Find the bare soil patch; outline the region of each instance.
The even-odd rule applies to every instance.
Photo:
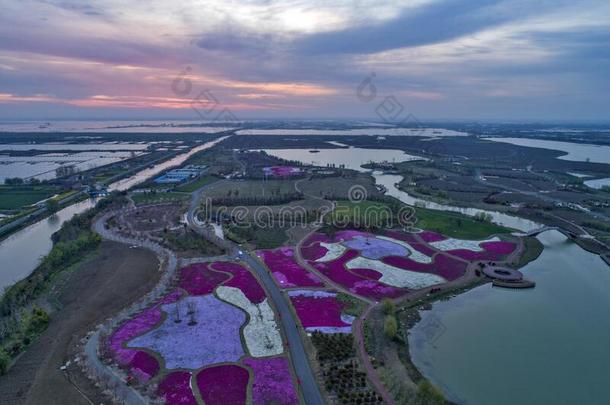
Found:
[[[89,404],[86,398],[76,389],[75,385],[94,403],[108,402],[88,379],[73,364],[65,374],[59,368],[77,355],[80,341],[94,326],[141,297],[156,284],[160,275],[156,256],[149,251],[141,249],[131,249],[127,246],[111,242],[103,242],[97,253],[78,266],[69,276],[57,297],[61,309],[54,313],[48,328],[28,349],[17,361],[8,374],[0,378],[0,396],[2,404]]]

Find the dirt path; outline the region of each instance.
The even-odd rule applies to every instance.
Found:
[[[69,360],[73,360],[79,340],[90,330],[107,317],[111,316],[142,296],[157,283],[159,277],[157,257],[151,252],[143,249],[131,249],[127,246],[112,242],[103,242],[97,255],[81,264],[71,275],[59,298],[64,308],[53,315],[49,327],[41,336],[19,359],[7,375],[0,378],[0,396],[2,404],[72,404],[89,404],[88,400],[80,393],[59,368]],[[95,403],[101,403],[104,399],[88,379],[73,366],[67,371],[71,381]]]

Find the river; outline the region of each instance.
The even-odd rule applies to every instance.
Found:
[[[62,209],[52,216],[41,220],[18,231],[0,242],[0,260],[2,264],[0,272],[0,291],[25,278],[34,270],[41,260],[50,250],[52,246],[51,235],[58,230],[65,221],[80,213],[84,212],[94,206],[96,200],[89,199],[71,205]],[[171,167],[180,165],[195,153],[212,147],[228,137],[222,137],[213,141],[207,142],[166,161],[145,169],[129,177],[110,184],[109,191],[124,191]]]
[[[482,212],[491,215],[492,221],[498,224],[525,232],[542,227],[539,223],[500,212],[471,208],[466,208],[431,202],[413,197],[407,193],[398,189],[395,185],[404,178],[399,175],[384,174],[379,171],[371,171],[360,166],[369,162],[421,160],[423,158],[407,154],[400,150],[384,149],[370,149],[350,147],[343,149],[321,149],[318,153],[313,153],[308,149],[265,149],[264,151],[270,155],[290,160],[295,160],[307,164],[312,164],[322,166],[344,164],[346,168],[364,172],[370,172],[375,179],[376,183],[386,187],[388,195],[392,196],[407,204],[413,205],[418,202],[424,204],[428,209],[457,212],[472,216]]]
[[[476,405],[607,404],[610,397],[610,351],[607,346],[610,339],[610,318],[607,313],[610,303],[610,272],[607,266],[598,256],[585,251],[556,231],[550,231],[538,236],[545,248],[540,257],[522,269],[526,277],[537,282],[535,289],[517,290],[495,288],[487,284],[445,301],[435,302],[430,311],[421,311],[422,319],[410,332],[409,341],[412,360],[421,372],[444,391],[448,397],[458,403]]]

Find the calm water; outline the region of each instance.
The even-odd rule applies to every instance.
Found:
[[[610,146],[605,146],[589,144],[583,144],[567,142],[543,140],[523,138],[517,138],[508,137],[504,138],[487,138],[487,140],[498,142],[503,142],[521,146],[541,148],[566,152],[567,154],[558,158],[560,159],[574,161],[588,161],[598,163],[606,163],[610,164]]]
[[[409,340],[412,359],[422,373],[444,390],[449,397],[457,402],[471,405],[607,404],[610,397],[610,351],[607,346],[610,341],[610,293],[610,268],[597,256],[586,252],[557,232],[547,232],[539,237],[545,246],[542,256],[522,269],[527,278],[536,281],[536,288],[527,290],[511,290],[482,286],[444,302],[435,303],[431,311],[422,311],[422,321],[411,330]]]
[[[596,189],[600,189],[605,186],[610,186],[610,178],[601,178],[603,179],[588,180],[583,183],[587,185],[587,186]]]
[[[92,207],[96,201],[86,200],[64,208],[51,217],[35,223],[13,234],[0,243],[0,285],[0,294],[5,288],[26,277],[31,273],[41,260],[52,248],[51,235],[59,229],[64,221],[68,220],[76,214],[81,213]],[[167,161],[141,171],[130,177],[113,183],[108,187],[112,191],[117,190],[119,191],[126,190],[167,169],[181,164],[194,154],[202,150],[207,149],[226,138],[224,137],[217,140],[205,143],[192,149],[188,152],[177,156]]]
[[[421,157],[410,155],[398,150],[352,148],[346,149],[321,149],[319,153],[312,153],[307,149],[264,149],[268,154],[286,159],[299,161],[304,163],[325,166],[329,164],[345,164],[347,168],[364,172],[370,172],[370,170],[364,169],[360,165],[370,162],[392,161],[396,162],[421,159]],[[415,198],[396,188],[395,184],[399,183],[403,177],[399,175],[384,174],[378,171],[373,171],[372,174],[377,183],[386,187],[388,195],[392,196],[408,204],[413,205],[417,202],[424,203],[427,208],[446,211],[460,212],[466,215],[473,216],[481,212],[490,214],[495,223],[523,231],[527,231],[542,227],[538,223],[499,212],[470,208],[464,208],[430,202]]]
[[[360,167],[363,164],[370,162],[380,162],[384,161],[395,162],[415,160],[420,160],[423,158],[407,154],[400,150],[384,149],[370,149],[349,147],[348,149],[321,149],[316,153],[311,153],[309,149],[264,149],[264,151],[270,155],[279,157],[285,159],[298,161],[319,166],[325,166],[334,164],[338,167],[343,163],[346,168],[363,172],[369,171]]]

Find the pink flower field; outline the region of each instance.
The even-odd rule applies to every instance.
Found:
[[[157,390],[157,395],[165,400],[166,405],[197,405],[197,402],[190,387],[191,373],[182,371],[178,371],[167,375],[160,383]]]
[[[467,263],[446,255],[444,254],[437,254],[434,259],[433,263],[429,264],[418,263],[406,257],[393,256],[384,258],[382,261],[387,264],[408,270],[439,275],[449,281],[454,280],[462,276],[465,272],[467,267]]]
[[[290,290],[288,294],[299,319],[303,327],[310,332],[317,331],[325,333],[351,333],[351,319],[342,315],[343,304],[336,299],[337,293],[331,291],[311,290]],[[350,323],[345,321],[350,319]]]
[[[232,287],[249,300],[249,305],[265,302],[266,292],[247,268],[237,263],[225,262],[195,264],[179,269],[178,289],[124,323],[109,336],[107,346],[116,363],[129,369],[129,374],[143,384],[160,375],[156,393],[166,403],[171,405],[198,404],[198,392],[207,404],[245,404],[248,400],[250,387],[254,404],[278,403],[287,404],[298,403],[288,361],[285,357],[246,357],[245,344],[252,356],[247,333],[267,333],[252,329],[266,324],[252,323],[252,314],[220,294],[217,288],[223,286]],[[302,275],[292,256],[294,251],[290,249],[279,249],[275,258],[289,266],[292,262],[292,267],[287,274]],[[273,355],[281,354],[284,350],[278,333],[279,349]],[[273,320],[273,309],[268,308]],[[249,384],[252,375],[253,384]]]
[[[377,300],[387,297],[397,297],[406,293],[408,290],[398,288],[379,283],[378,281],[364,278],[346,269],[345,264],[350,260],[358,256],[359,252],[355,250],[347,250],[343,256],[333,261],[326,263],[309,262],[315,268],[333,281],[347,288],[352,292],[361,296]]]
[[[236,365],[222,365],[218,366],[206,368],[199,372],[196,377],[197,385],[202,398],[206,404],[216,404],[239,405],[246,404],[249,378],[249,372],[243,367]]]
[[[179,286],[185,290],[191,295],[202,295],[212,293],[217,286],[225,282],[231,277],[229,274],[218,272],[210,269],[208,263],[197,263],[180,269],[180,281]]]
[[[266,298],[266,294],[255,277],[245,268],[239,264],[230,262],[214,262],[211,266],[212,269],[229,273],[233,275],[231,279],[223,284],[224,286],[240,288],[252,303],[261,303]]]
[[[263,170],[264,173],[269,176],[280,177],[288,177],[302,174],[303,172],[301,168],[292,166],[272,166],[270,167],[264,167]]]
[[[284,357],[258,359],[248,358],[242,362],[253,370],[254,376],[252,387],[252,401],[253,405],[281,404],[298,404],[299,402],[291,374],[288,360]]]
[[[516,243],[502,241],[497,237],[482,242],[453,239],[432,231],[424,231],[413,233],[389,230],[383,232],[383,236],[376,236],[370,233],[352,230],[343,230],[335,233],[332,237],[321,233],[313,233],[301,246],[301,254],[310,265],[336,283],[363,297],[379,300],[384,297],[398,297],[408,292],[410,288],[419,288],[454,280],[464,275],[470,261],[481,260],[501,261],[516,249]],[[400,269],[411,272],[425,273],[430,275],[429,279],[403,274]],[[442,245],[445,250],[447,246],[465,246],[465,248],[442,251],[438,245]],[[336,245],[330,246],[321,246],[322,242]]]
[[[294,249],[289,247],[283,247],[273,250],[262,250],[257,253],[272,273],[276,281],[282,288],[301,287],[321,287],[323,284],[316,275],[312,274],[297,263],[294,258]]]

